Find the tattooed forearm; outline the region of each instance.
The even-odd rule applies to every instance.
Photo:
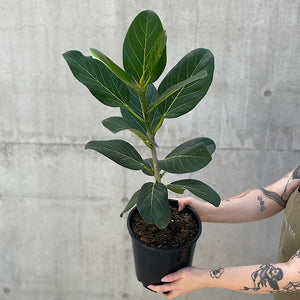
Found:
[[[240,291],[246,291],[250,290],[257,291],[261,289],[261,288],[268,287],[268,284],[274,291],[279,291],[278,281],[280,281],[283,277],[283,272],[281,268],[278,268],[271,264],[265,264],[260,266],[258,270],[254,271],[251,275],[251,276],[253,283],[253,287],[243,287],[245,288]]]
[[[261,188],[260,190],[262,191],[265,196],[273,200],[279,205],[282,207],[285,207],[286,205],[286,201],[283,200],[281,196],[274,192],[266,190],[267,189]]]
[[[224,272],[224,268],[220,268],[216,269],[212,269],[210,272],[210,277],[213,278],[217,278],[217,279],[221,277]]]

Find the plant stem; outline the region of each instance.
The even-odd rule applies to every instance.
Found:
[[[153,165],[154,171],[154,175],[156,182],[159,182],[160,184],[161,180],[160,169],[158,168],[157,161],[158,161],[157,156],[156,148],[154,145],[151,150],[152,154]]]
[[[140,94],[142,107],[143,115],[144,119],[144,123],[146,127],[147,131],[147,135],[150,140],[154,142],[155,142],[155,134],[152,130],[150,125],[149,114],[147,106],[146,95],[146,87],[142,94]],[[151,148],[152,158],[153,163],[154,175],[156,182],[161,182],[161,179],[160,170],[157,163],[158,161],[157,154],[156,150],[155,143],[153,143]]]

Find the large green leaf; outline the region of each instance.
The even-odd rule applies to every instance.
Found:
[[[192,193],[196,196],[208,202],[209,202],[215,206],[219,206],[221,200],[219,195],[210,187],[204,183],[200,181],[192,179],[187,179],[185,180],[181,180],[173,182],[167,186],[167,188],[173,191],[177,189],[186,189]]]
[[[127,85],[133,89],[137,92],[141,92],[139,88],[133,83],[129,74],[128,74],[122,69],[112,61],[105,55],[97,49],[91,48],[90,51],[93,57],[99,60],[104,64],[121,80]]]
[[[85,56],[79,51],[72,50],[65,53],[62,55],[68,64],[75,78],[88,88],[93,95],[100,101],[104,104],[108,106],[115,107],[126,107],[130,101],[129,90],[126,84],[124,83],[107,68],[103,63],[98,60]]]
[[[185,55],[172,70],[168,73],[159,86],[158,91],[158,97],[159,99],[166,94],[168,90],[172,90],[172,86],[175,86],[179,83],[192,77],[201,72],[206,71],[206,76],[197,80],[187,84],[183,87],[172,94],[158,106],[161,113],[165,118],[176,118],[192,110],[206,94],[212,81],[214,68],[214,58],[211,52],[206,49],[199,48],[192,51]]]
[[[164,160],[159,160],[158,163],[159,168],[166,171],[170,173],[174,173],[179,174],[188,173],[196,171],[206,166],[210,162],[212,158],[204,143],[197,143],[194,145],[187,142],[183,144],[186,146],[184,147],[181,145],[177,147],[171,152],[166,156]]]
[[[166,35],[159,18],[154,11],[147,10],[141,12],[133,21],[128,30],[123,45],[123,63],[125,71],[133,76],[133,77],[139,83],[143,76],[145,82],[151,83],[158,79],[165,67],[166,63]]]
[[[169,204],[168,199],[168,192],[166,187],[161,183],[156,183],[148,182],[143,185],[140,191],[137,202],[137,208],[143,219],[148,223],[154,223],[162,217],[166,210]]]
[[[121,211],[120,217],[123,217],[123,214],[130,210],[133,207],[137,204],[137,202],[140,190],[137,191],[133,194],[131,198],[122,212]]]
[[[104,155],[114,161],[120,165],[129,169],[136,170],[140,170],[144,168],[143,160],[139,154],[132,145],[125,141],[121,140],[108,140],[104,141],[91,141],[86,144],[85,149],[91,149],[96,151]]]

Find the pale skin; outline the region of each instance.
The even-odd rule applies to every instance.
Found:
[[[274,293],[290,291],[300,291],[300,248],[286,263],[265,264],[261,264],[245,266],[229,267],[220,267],[209,269],[205,269],[193,267],[185,268],[166,276],[162,280],[165,284],[148,286],[151,290],[162,293],[169,292],[163,295],[168,299],[172,299],[178,296],[184,295],[197,290],[208,287],[222,288],[242,292],[263,294],[266,293]],[[300,187],[300,165],[279,180],[272,184],[262,189],[255,189],[247,191],[239,195],[221,201],[220,206],[216,208],[208,202],[204,202],[191,197],[177,199],[179,204],[179,211],[183,210],[186,204],[190,206],[199,214],[202,222],[229,223],[237,223],[254,221],[267,218],[283,210],[290,196],[296,189]]]

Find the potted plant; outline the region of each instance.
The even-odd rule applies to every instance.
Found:
[[[145,175],[155,177],[152,181],[148,180],[134,193],[121,215],[132,209],[128,219],[128,228],[133,240],[137,275],[138,279],[146,286],[151,283],[158,283],[163,276],[167,273],[191,264],[193,253],[194,245],[201,232],[201,223],[198,216],[189,207],[187,212],[191,217],[191,222],[196,223],[197,231],[185,245],[168,246],[158,246],[143,235],[138,237],[133,228],[137,224],[132,220],[139,218],[136,222],[142,222],[146,233],[150,231],[163,232],[174,223],[174,214],[178,213],[176,208],[176,203],[168,200],[168,190],[181,194],[186,190],[218,207],[221,199],[216,192],[203,182],[193,179],[178,180],[164,185],[162,180],[166,173],[184,174],[197,171],[206,166],[212,159],[212,154],[215,150],[215,144],[211,139],[204,137],[198,137],[180,144],[163,159],[157,157],[158,146],[156,142],[156,136],[166,119],[177,118],[191,111],[207,93],[213,78],[214,64],[214,57],[209,50],[201,48],[195,49],[184,56],[168,73],[156,89],[153,83],[160,77],[166,67],[166,33],[158,16],[153,11],[145,10],[138,14],[128,29],[123,45],[123,70],[99,50],[90,49],[91,56],[84,56],[81,52],[72,50],[63,54],[75,78],[85,85],[96,98],[105,105],[113,107],[120,107],[121,116],[113,116],[102,121],[103,125],[113,133],[128,130],[140,138],[151,154],[151,158],[142,158],[136,149],[126,141],[117,139],[100,141],[89,141],[84,148],[94,150],[106,156],[120,165],[131,170],[142,171]],[[148,269],[154,269],[155,275],[142,275]],[[158,254],[159,259],[158,266],[155,261]],[[164,261],[168,266],[162,266]]]

